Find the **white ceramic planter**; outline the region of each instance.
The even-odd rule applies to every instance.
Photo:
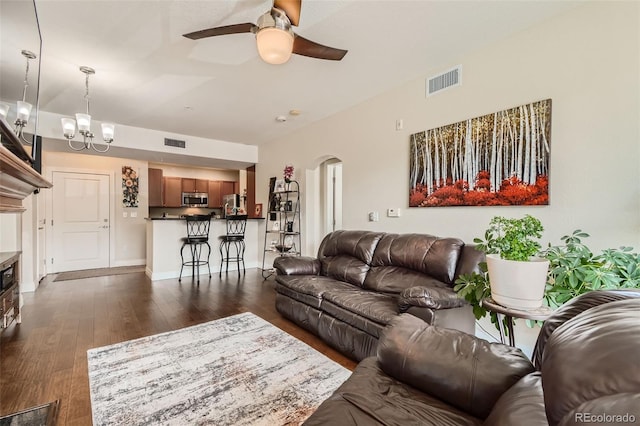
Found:
[[[518,309],[535,309],[541,307],[543,299],[549,263],[545,258],[533,257],[528,261],[514,261],[501,259],[499,255],[489,254],[486,258],[491,289],[491,297],[497,303],[506,307]]]

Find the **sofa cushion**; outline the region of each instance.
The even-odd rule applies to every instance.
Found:
[[[416,271],[400,266],[374,266],[370,268],[364,283],[363,287],[369,290],[390,293],[400,293],[408,288],[417,287],[446,287],[450,289],[447,285],[437,279],[420,272]]]
[[[347,291],[343,289],[338,291],[328,291],[323,294],[323,300],[321,304],[321,310],[330,315],[338,319],[372,335],[377,338],[383,329],[392,319],[398,315],[397,300],[395,296],[386,294],[371,292],[354,288]]]
[[[535,372],[527,375],[522,378],[514,385],[510,388],[498,399],[484,425],[489,426],[516,425],[523,424],[525,418],[527,426],[548,426],[548,424],[545,413],[543,392],[541,381],[541,376],[539,372]]]
[[[371,262],[371,270],[368,274],[364,283],[364,287],[372,290],[397,293],[407,288],[423,285],[431,285],[435,282],[440,282],[452,286],[455,278],[457,263],[464,244],[462,240],[454,238],[441,238],[424,234],[385,234],[378,243]]]
[[[378,347],[378,359],[383,371],[397,379],[409,384],[477,417],[485,419],[499,397],[522,377],[534,371],[533,365],[520,349],[497,343],[491,343],[460,331],[431,326],[420,319],[408,314],[402,314],[392,320],[380,337]]]
[[[277,283],[276,288],[277,292],[288,296],[294,299],[307,304],[315,308],[320,308],[321,301],[324,293],[333,290],[346,290],[357,289],[353,285],[323,276],[316,276],[278,275],[276,278]]]
[[[560,326],[551,334],[543,352],[541,369],[546,413],[550,426],[565,422],[593,401],[598,400],[616,403],[615,407],[604,403],[593,404],[600,409],[590,414],[605,414],[613,416],[631,414],[640,420],[640,407],[637,403],[637,396],[640,392],[640,325],[640,299],[635,298],[626,300],[612,301],[586,310]]]
[[[340,426],[353,425],[396,425],[469,426],[482,424],[480,420],[387,375],[381,370],[374,356],[360,362],[349,379],[340,386],[331,397],[324,401],[314,413],[305,422],[305,426],[324,425]]]
[[[367,231],[350,231],[342,230],[330,233],[323,239],[318,252],[318,258],[321,263],[321,274],[339,280],[351,283],[362,287],[367,273],[369,270],[374,251],[383,233]]]

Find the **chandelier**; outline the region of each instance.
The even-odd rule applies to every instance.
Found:
[[[16,119],[13,124],[15,125],[14,131],[20,140],[27,144],[31,144],[32,143],[24,138],[24,129],[28,123],[32,108],[32,104],[26,102],[26,97],[28,85],[29,61],[37,57],[33,52],[26,50],[22,50],[21,53],[26,59],[26,66],[22,101],[17,101]],[[9,103],[0,103],[0,115],[6,119],[10,108]]]
[[[114,139],[114,135],[115,125],[111,123],[101,123],[103,140],[107,146],[103,149],[99,149],[93,141],[94,135],[91,131],[90,101],[89,90],[89,76],[95,74],[95,69],[85,66],[81,66],[80,71],[85,74],[85,89],[86,113],[79,113],[75,114],[76,119],[66,118],[61,119],[64,137],[68,140],[69,147],[75,151],[80,151],[91,148],[97,152],[103,153],[108,151]],[[82,144],[77,146],[78,141],[73,141],[76,131],[76,123],[77,129],[83,139]]]

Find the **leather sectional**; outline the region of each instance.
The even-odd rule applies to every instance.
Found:
[[[360,362],[350,377],[304,422],[306,426],[321,425],[343,426],[350,425],[411,425],[562,426],[592,424],[638,424],[640,417],[640,291],[595,291],[581,295],[559,308],[543,325],[534,350],[533,363],[518,349],[498,343],[491,343],[460,331],[431,326],[410,315],[401,315],[393,319],[381,336],[376,357],[371,357]]]
[[[315,334],[344,354],[358,361],[375,354],[380,334],[387,324],[402,313],[409,313],[431,324],[447,328],[454,328],[474,334],[474,318],[470,306],[451,289],[460,274],[478,271],[478,264],[484,260],[484,254],[456,238],[444,238],[423,234],[394,234],[381,232],[341,230],[328,234],[319,247],[317,258],[305,257],[279,257],[273,262],[276,269],[276,308],[285,317]]]

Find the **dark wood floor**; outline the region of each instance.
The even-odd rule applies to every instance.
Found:
[[[62,400],[58,421],[58,425],[91,425],[91,413],[86,350],[189,326],[244,312],[252,312],[308,344],[349,369],[353,369],[355,363],[332,349],[316,337],[281,317],[274,307],[275,294],[273,279],[264,281],[258,269],[250,269],[239,281],[235,273],[220,279],[215,274],[211,280],[203,279],[199,286],[187,279],[180,283],[175,280],[151,281],[142,273],[138,273],[56,282],[46,277],[36,292],[24,294],[22,325],[12,325],[0,335],[0,416],[58,399]]]

